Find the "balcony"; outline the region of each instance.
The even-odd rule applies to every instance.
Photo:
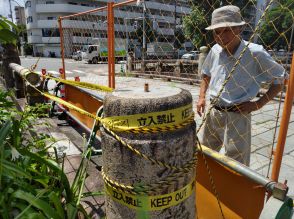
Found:
[[[60,42],[60,37],[42,37],[42,43],[47,44],[53,44],[51,43],[55,44],[59,44]]]
[[[174,35],[174,30],[169,28],[161,28],[157,29],[157,34],[160,36],[170,35]]]
[[[28,43],[33,44],[43,43],[42,42],[42,37],[40,36],[35,35],[37,36],[32,35],[34,36],[28,36]]]
[[[77,5],[63,4],[37,4],[36,7],[36,12],[39,13],[53,13],[51,12],[62,14],[60,15],[67,13],[76,13],[93,9],[95,8],[90,7]]]
[[[38,23],[38,28],[58,28],[58,24],[57,20],[38,20],[37,25]]]
[[[37,23],[35,22],[31,22],[26,24],[27,29],[33,29],[37,28]]]

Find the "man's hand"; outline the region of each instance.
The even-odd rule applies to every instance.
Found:
[[[206,92],[208,88],[210,81],[211,78],[208,76],[204,74],[203,76],[202,74],[202,80],[200,86],[200,92],[199,97],[196,108],[197,110],[198,115],[201,117],[204,112],[206,103],[205,100]]]
[[[244,102],[241,104],[237,105],[234,109],[235,112],[243,113],[247,114],[260,109],[262,107],[258,102],[254,102],[248,101],[249,102]]]
[[[196,106],[197,108],[197,112],[200,117],[201,117],[204,112],[206,103],[205,100],[205,98],[199,98],[199,99]]]
[[[282,84],[272,84],[266,93],[258,100],[254,102],[248,101],[236,106],[236,112],[245,113],[249,113],[260,109],[270,101],[282,90],[283,86]]]

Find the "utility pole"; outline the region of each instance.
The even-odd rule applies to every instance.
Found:
[[[174,45],[173,44],[174,48],[174,54],[178,59],[178,54],[175,53],[177,53],[177,49],[175,48],[176,40],[176,31],[177,21],[176,23],[177,19],[177,0],[174,1],[175,6],[174,11],[174,43],[173,41]]]
[[[14,21],[12,11],[11,0],[9,0],[10,12],[12,23],[14,23]]]
[[[145,0],[143,2],[143,44],[142,59],[142,68],[141,68],[144,73],[145,71],[145,60],[146,56],[145,58],[146,52],[146,19],[145,21],[146,13],[146,7]]]

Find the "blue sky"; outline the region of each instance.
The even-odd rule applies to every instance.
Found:
[[[9,0],[0,0],[0,14],[5,17],[7,17],[10,13],[9,4]],[[11,4],[14,17],[14,21],[15,20],[14,9],[14,7],[18,5],[16,2],[20,3],[19,4],[19,5],[24,6],[24,4],[25,0],[11,0]]]

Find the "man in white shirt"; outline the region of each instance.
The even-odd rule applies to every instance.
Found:
[[[211,49],[202,67],[202,81],[200,87],[200,92],[199,99],[197,103],[197,112],[201,117],[204,112],[206,104],[205,102],[207,90],[209,93],[209,98],[213,107],[207,118],[199,136],[201,143],[217,151],[224,145],[226,150],[226,155],[246,165],[250,165],[251,129],[251,112],[260,109],[277,95],[282,89],[286,73],[283,67],[274,61],[270,55],[264,50],[262,46],[244,41],[241,37],[242,28],[245,24],[241,17],[240,10],[238,7],[230,5],[213,10],[211,25],[205,29],[212,30],[216,43]],[[253,100],[257,95],[262,83],[271,83],[267,93],[257,100]],[[235,69],[232,69],[238,60],[239,62]],[[228,79],[227,83],[224,82]]]

